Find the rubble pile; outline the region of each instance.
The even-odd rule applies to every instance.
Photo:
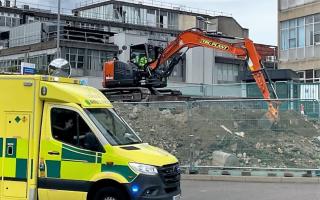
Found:
[[[233,161],[227,163],[234,163],[238,166],[284,168],[320,168],[320,125],[316,122],[309,121],[295,111],[285,111],[280,113],[280,121],[276,124],[270,124],[268,120],[264,117],[264,110],[250,109],[241,109],[223,106],[194,106],[188,109],[182,106],[167,105],[139,104],[119,104],[115,103],[115,107],[118,113],[129,123],[145,142],[164,149],[178,157],[181,164],[186,165],[193,161],[196,165],[215,165],[215,163],[229,165],[221,161],[217,161],[216,152],[226,153],[232,157]]]

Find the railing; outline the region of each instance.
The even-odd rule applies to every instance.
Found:
[[[226,16],[232,16],[232,14],[224,12],[218,11],[207,10],[205,9],[193,8],[183,5],[176,4],[163,1],[155,0],[121,0],[119,1],[137,4],[141,4],[149,6],[164,8],[175,10],[190,12],[195,13],[208,15],[213,16],[221,15]],[[108,1],[112,1],[110,0],[86,0],[88,1],[83,1],[76,5],[78,6],[75,7],[79,8],[96,4]]]
[[[139,134],[144,141],[164,149],[178,157],[183,169],[187,172],[195,173],[218,174],[228,173],[235,174],[249,171],[253,175],[257,174],[274,175],[273,170],[277,176],[290,171],[295,176],[301,176],[312,171],[317,173],[320,165],[320,125],[319,121],[320,105],[318,100],[280,100],[281,104],[279,111],[280,119],[277,123],[271,123],[266,116],[267,104],[264,100],[242,100],[226,100],[183,102],[151,102],[129,103],[115,103],[116,110],[120,113]],[[311,110],[315,114],[311,117],[306,116]],[[301,104],[304,104],[304,113],[301,112]]]
[[[110,44],[109,37],[111,37],[107,34],[103,34],[95,32],[90,32],[74,30],[70,30],[66,29],[68,30],[61,30],[60,33],[60,40],[74,41],[78,41],[91,43]],[[41,42],[46,42],[54,40],[58,39],[57,38],[57,31],[49,32],[46,35],[40,34],[40,29],[38,35],[29,36],[15,37],[7,41],[9,42],[8,46],[13,47],[26,45],[35,44]]]

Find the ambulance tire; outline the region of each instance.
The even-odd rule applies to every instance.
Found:
[[[120,189],[113,187],[105,187],[97,191],[95,195],[94,200],[127,200],[127,199],[123,191]]]

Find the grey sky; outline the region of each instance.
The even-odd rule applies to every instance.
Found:
[[[277,0],[173,0],[164,0],[167,2],[172,2],[190,7],[220,11],[233,14],[232,15],[240,24],[242,26],[249,29],[250,33],[250,37],[253,41],[258,43],[273,44],[273,45],[277,44]],[[18,1],[43,4],[48,5],[55,5],[58,0],[20,0]],[[63,8],[69,8],[71,9],[75,7],[76,3],[78,3],[82,0],[61,0]]]
[[[220,11],[233,14],[232,15],[239,23],[242,26],[249,29],[250,38],[257,43],[273,44],[273,45],[277,44],[277,0],[174,0],[175,3],[186,5],[193,7]]]

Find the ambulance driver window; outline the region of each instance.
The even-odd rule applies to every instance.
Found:
[[[57,140],[67,144],[94,151],[100,151],[101,147],[97,139],[86,123],[77,112],[65,109],[57,108],[51,108],[51,118],[52,136]]]

